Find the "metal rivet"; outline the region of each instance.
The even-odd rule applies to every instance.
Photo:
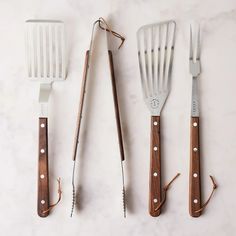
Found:
[[[45,153],[45,150],[43,149],[40,150],[41,153]]]
[[[42,124],[40,125],[42,129],[43,128],[45,127],[45,124]]]
[[[194,149],[193,147],[193,151],[196,152],[199,150],[195,147]]]
[[[153,202],[156,203],[159,201],[157,199],[153,199]]]
[[[158,122],[156,121],[153,123],[156,127],[158,124]]]
[[[42,205],[45,204],[45,200],[41,200],[41,203]]]
[[[199,202],[197,201],[199,200],[195,199],[193,201],[195,204]]]
[[[193,176],[195,178],[198,176],[197,173],[194,173]]]
[[[43,174],[39,176],[41,177],[39,178],[44,179],[45,176]]]
[[[155,151],[159,150],[158,149],[156,146],[152,149]]]
[[[198,123],[197,125],[197,122],[194,122],[193,125],[195,127],[197,127]]]
[[[154,172],[153,175],[154,176],[156,177],[158,175],[157,172]]]

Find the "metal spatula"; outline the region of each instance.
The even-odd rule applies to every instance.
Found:
[[[48,161],[48,108],[47,106],[50,94],[52,83],[59,80],[64,80],[66,76],[65,65],[64,23],[60,21],[44,20],[28,20],[26,23],[26,50],[27,58],[28,78],[34,81],[40,82],[39,105],[40,103],[39,124],[39,147],[38,154],[39,158],[38,175],[38,215],[45,218],[49,213],[48,209],[50,208],[49,199],[49,184]]]
[[[170,90],[170,79],[172,66],[174,46],[175,30],[175,21],[170,21],[157,24],[147,25],[140,28],[137,33],[139,63],[143,92],[145,101],[151,113],[151,148],[150,181],[149,204],[149,211],[151,216],[158,216],[160,213],[160,206],[162,205],[161,178],[161,153],[160,130],[160,115]]]

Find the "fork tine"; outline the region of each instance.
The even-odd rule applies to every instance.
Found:
[[[189,59],[192,60],[193,60],[193,47],[192,34],[192,27],[190,24],[190,52]]]
[[[197,49],[196,56],[196,60],[200,60],[200,26],[198,26],[198,30],[197,41]]]

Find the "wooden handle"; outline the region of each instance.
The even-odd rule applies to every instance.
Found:
[[[201,214],[201,212],[194,212],[201,208],[201,189],[200,168],[200,146],[199,125],[199,117],[192,117],[191,120],[191,142],[190,151],[191,155],[190,160],[190,176],[189,197],[189,211],[191,216],[195,217],[199,217]]]
[[[114,105],[115,109],[116,122],[118,135],[119,146],[120,150],[121,160],[124,161],[125,159],[123,143],[122,133],[121,126],[120,115],[119,111],[119,107],[117,93],[115,77],[114,68],[112,52],[109,50],[108,49],[109,62],[110,66],[111,78],[113,94]]]
[[[48,216],[49,212],[44,213],[44,211],[48,209],[49,207],[49,185],[48,164],[48,130],[47,132],[48,127],[47,122],[47,118],[39,118],[39,150],[38,157],[39,155],[38,174],[38,214],[40,217],[44,217]]]
[[[88,73],[89,61],[89,51],[86,51],[85,61],[84,68],[82,83],[80,97],[80,101],[78,114],[77,121],[75,137],[74,144],[73,161],[77,160],[76,159],[78,144],[80,131],[82,116],[83,107],[84,103],[86,88],[87,77]]]
[[[149,182],[150,180],[149,186],[150,184],[149,193],[149,212],[151,216],[156,217],[160,215],[161,211],[159,210],[157,211],[155,210],[160,203],[162,199],[161,192],[161,152],[160,131],[160,116],[152,116],[151,121],[151,145],[150,166],[150,173]]]

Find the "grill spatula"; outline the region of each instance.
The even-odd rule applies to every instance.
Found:
[[[174,48],[175,30],[175,21],[169,21],[161,23],[142,26],[137,32],[138,50],[139,63],[144,99],[151,113],[151,150],[149,186],[150,186],[149,193],[149,211],[150,215],[155,217],[161,214],[160,208],[164,202],[162,199],[161,176],[161,153],[160,130],[160,116],[170,90],[170,80],[172,65]],[[165,188],[167,189],[169,185]]]
[[[40,83],[39,102],[40,106],[39,119],[39,130],[38,171],[38,214],[40,217],[44,217],[48,216],[49,212],[48,210],[50,206],[49,199],[49,184],[48,161],[48,102],[53,81],[64,80],[66,76],[65,65],[64,23],[60,21],[46,20],[28,20],[26,23],[26,44],[27,68],[28,78],[33,81],[37,81]]]

